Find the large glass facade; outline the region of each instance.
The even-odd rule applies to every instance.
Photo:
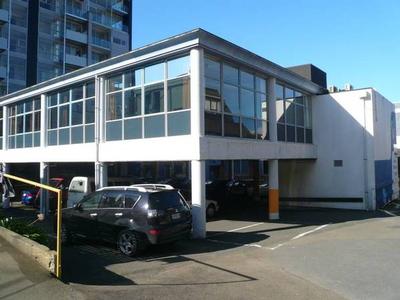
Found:
[[[35,98],[21,101],[17,104],[12,105],[8,107],[8,111],[9,115],[8,120],[9,131],[8,138],[8,148],[11,149],[19,148],[40,147],[40,141],[41,105],[40,98]]]
[[[206,96],[205,111],[205,133],[208,135],[214,135],[230,137],[237,137],[263,140],[268,138],[268,120],[266,79],[248,70],[211,58],[205,58],[205,76]]]
[[[126,70],[108,77],[106,87],[106,137],[107,141],[182,135],[190,134],[190,65],[189,56],[183,57],[140,68]]]
[[[278,83],[275,87],[276,101],[277,125],[277,136],[279,141],[302,143],[312,143],[312,134],[311,111],[311,101],[310,97],[300,92]]]
[[[95,85],[93,80],[84,84],[79,84],[47,95],[48,129],[48,145],[62,145],[69,144],[90,143],[94,141],[95,104]]]
[[[0,107],[0,149],[3,149],[3,107]]]

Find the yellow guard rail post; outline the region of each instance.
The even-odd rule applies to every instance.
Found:
[[[61,279],[61,224],[62,220],[61,216],[62,202],[62,191],[59,189],[46,185],[29,180],[19,177],[8,174],[3,173],[3,176],[7,178],[28,184],[41,188],[48,190],[57,194],[57,234],[56,257],[56,265],[55,274],[58,279]]]

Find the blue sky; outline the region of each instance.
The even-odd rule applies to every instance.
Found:
[[[209,31],[283,66],[289,66],[307,63],[312,63],[328,73],[328,84],[343,87],[345,83],[351,83],[355,88],[374,87],[387,98],[393,102],[400,101],[400,0],[371,0],[367,1],[355,0],[291,0],[166,0],[134,0],[133,45],[136,48],[161,39],[199,27]]]

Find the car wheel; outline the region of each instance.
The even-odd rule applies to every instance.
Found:
[[[216,208],[214,204],[211,204],[207,206],[206,212],[206,216],[207,218],[211,218],[215,217],[216,213]]]
[[[118,248],[120,252],[128,256],[134,256],[138,254],[143,247],[142,246],[141,240],[136,233],[128,230],[124,230],[119,234],[118,239]]]

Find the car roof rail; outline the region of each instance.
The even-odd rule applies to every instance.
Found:
[[[145,187],[136,186],[138,187],[132,186],[107,186],[109,187],[104,187],[97,190],[98,191],[108,190],[123,189],[123,190],[134,189],[141,192],[145,192],[147,191]]]
[[[164,184],[135,184],[130,186],[130,187],[139,188],[151,189],[156,190],[174,190],[175,188],[170,185]]]

